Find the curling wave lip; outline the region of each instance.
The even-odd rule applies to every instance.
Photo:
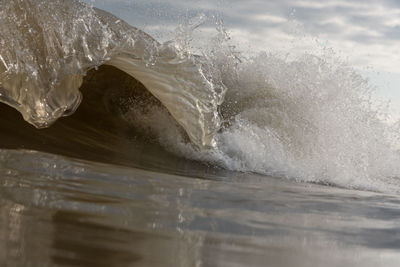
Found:
[[[125,23],[116,17],[104,11],[93,8],[78,1],[20,0],[1,0],[0,23],[0,38],[7,41],[0,46],[0,101],[17,109],[28,122],[38,127],[46,127],[62,116],[71,114],[77,107],[81,99],[79,89],[86,72],[103,64],[108,64],[118,68],[133,76],[145,85],[148,90],[161,101],[175,119],[186,131],[191,141],[199,147],[215,147],[214,135],[220,126],[220,118],[217,110],[225,90],[217,90],[202,72],[200,58],[187,56],[170,43],[160,44],[147,34]]]

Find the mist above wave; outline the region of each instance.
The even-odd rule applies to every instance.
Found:
[[[276,173],[303,180],[332,183],[347,187],[386,189],[386,183],[381,180],[387,177],[398,176],[399,172],[397,165],[400,159],[394,147],[398,137],[398,129],[389,126],[379,118],[379,111],[374,108],[370,97],[371,89],[366,81],[352,69],[339,61],[334,60],[328,55],[324,58],[306,54],[293,61],[286,60],[273,55],[262,54],[234,68],[237,76],[225,81],[229,92],[225,104],[227,110],[231,112],[230,126],[228,130],[219,136],[221,150],[223,151],[226,164],[235,166],[239,169],[268,173]],[[236,158],[244,159],[237,162]]]
[[[400,169],[398,165],[400,161],[398,150],[400,129],[398,124],[390,124],[385,120],[389,115],[386,111],[385,106],[377,107],[376,102],[372,97],[374,88],[348,64],[342,61],[329,49],[322,49],[314,54],[306,53],[296,56],[262,52],[255,56],[247,57],[236,51],[233,44],[223,27],[219,26],[214,37],[210,38],[202,50],[202,56],[206,58],[213,78],[223,83],[227,90],[219,111],[224,121],[221,130],[215,134],[216,147],[206,151],[199,152],[180,134],[179,127],[163,109],[157,107],[149,108],[151,112],[133,108],[125,116],[130,123],[156,136],[157,140],[168,149],[179,155],[198,160],[210,162],[232,170],[258,173],[281,176],[296,180],[332,184],[345,187],[390,192],[400,192]]]

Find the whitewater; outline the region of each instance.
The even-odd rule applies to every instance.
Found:
[[[389,108],[374,99],[374,87],[350,65],[326,48],[294,56],[270,52],[240,53],[220,20],[201,13],[178,27],[172,40],[161,42],[110,13],[79,1],[55,0],[0,0],[0,117],[0,180],[0,261],[5,266],[21,266],[31,263],[35,266],[133,266],[263,266],[266,260],[275,266],[309,265],[324,266],[398,266],[398,226],[400,182],[399,124],[389,120]],[[215,20],[215,31],[198,45],[193,35],[206,21]],[[102,253],[111,256],[103,262],[96,256]],[[34,243],[43,242],[43,251],[37,251]]]

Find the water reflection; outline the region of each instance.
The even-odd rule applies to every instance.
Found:
[[[5,213],[1,218],[7,220],[1,222],[0,227],[3,247],[0,262],[24,266],[33,262],[38,265],[77,266],[199,266],[199,250],[203,238],[201,234],[186,234],[186,227],[190,217],[186,216],[186,204],[180,201],[188,197],[186,189],[172,185],[165,186],[156,179],[147,179],[151,173],[140,171],[131,177],[127,176],[128,168],[109,176],[101,167],[95,171],[85,170],[82,174],[82,166],[62,161],[57,163],[51,155],[29,162],[28,158],[37,156],[37,152],[23,157],[28,165],[37,165],[36,174],[8,168],[3,165],[3,186],[0,190],[1,202],[6,204],[1,206],[1,211]],[[40,167],[49,165],[54,167],[52,173]],[[9,159],[12,165],[18,160]],[[20,165],[24,170],[29,167]],[[200,182],[200,187],[205,186]]]
[[[290,183],[271,178],[237,174],[228,180],[208,180],[183,177],[105,165],[72,161],[46,154],[8,151],[8,160],[2,159],[0,197],[0,237],[1,243],[0,262],[10,265],[73,266],[263,266],[267,263],[277,266],[309,266],[313,264],[320,266],[398,266],[400,242],[398,218],[400,218],[399,197],[365,192],[349,191],[322,186]],[[40,167],[50,165],[54,168],[51,173]],[[38,167],[34,172],[28,172],[30,163]]]
[[[72,211],[56,211],[52,216],[52,224],[54,228],[53,241],[52,248],[54,251],[51,257],[53,263],[59,266],[128,266],[143,259],[143,257],[132,248],[138,247],[149,239],[149,235],[145,233],[124,230],[110,227],[93,222],[91,222],[94,218],[83,213]]]

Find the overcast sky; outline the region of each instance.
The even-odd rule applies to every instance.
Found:
[[[217,16],[221,18],[237,47],[243,51],[264,51],[275,52],[281,50],[293,53],[308,51],[325,46],[331,48],[342,58],[364,75],[369,77],[373,83],[379,86],[379,94],[391,99],[395,105],[400,107],[400,91],[398,86],[400,82],[400,0],[326,0],[322,1],[310,0],[281,0],[277,1],[263,0],[197,0],[86,0],[95,6],[104,9],[121,17],[129,23],[143,29],[159,39],[167,39],[172,37],[171,32],[187,17],[192,17],[198,14],[205,14],[210,17]],[[213,25],[205,25],[201,29],[207,33],[208,27]]]

